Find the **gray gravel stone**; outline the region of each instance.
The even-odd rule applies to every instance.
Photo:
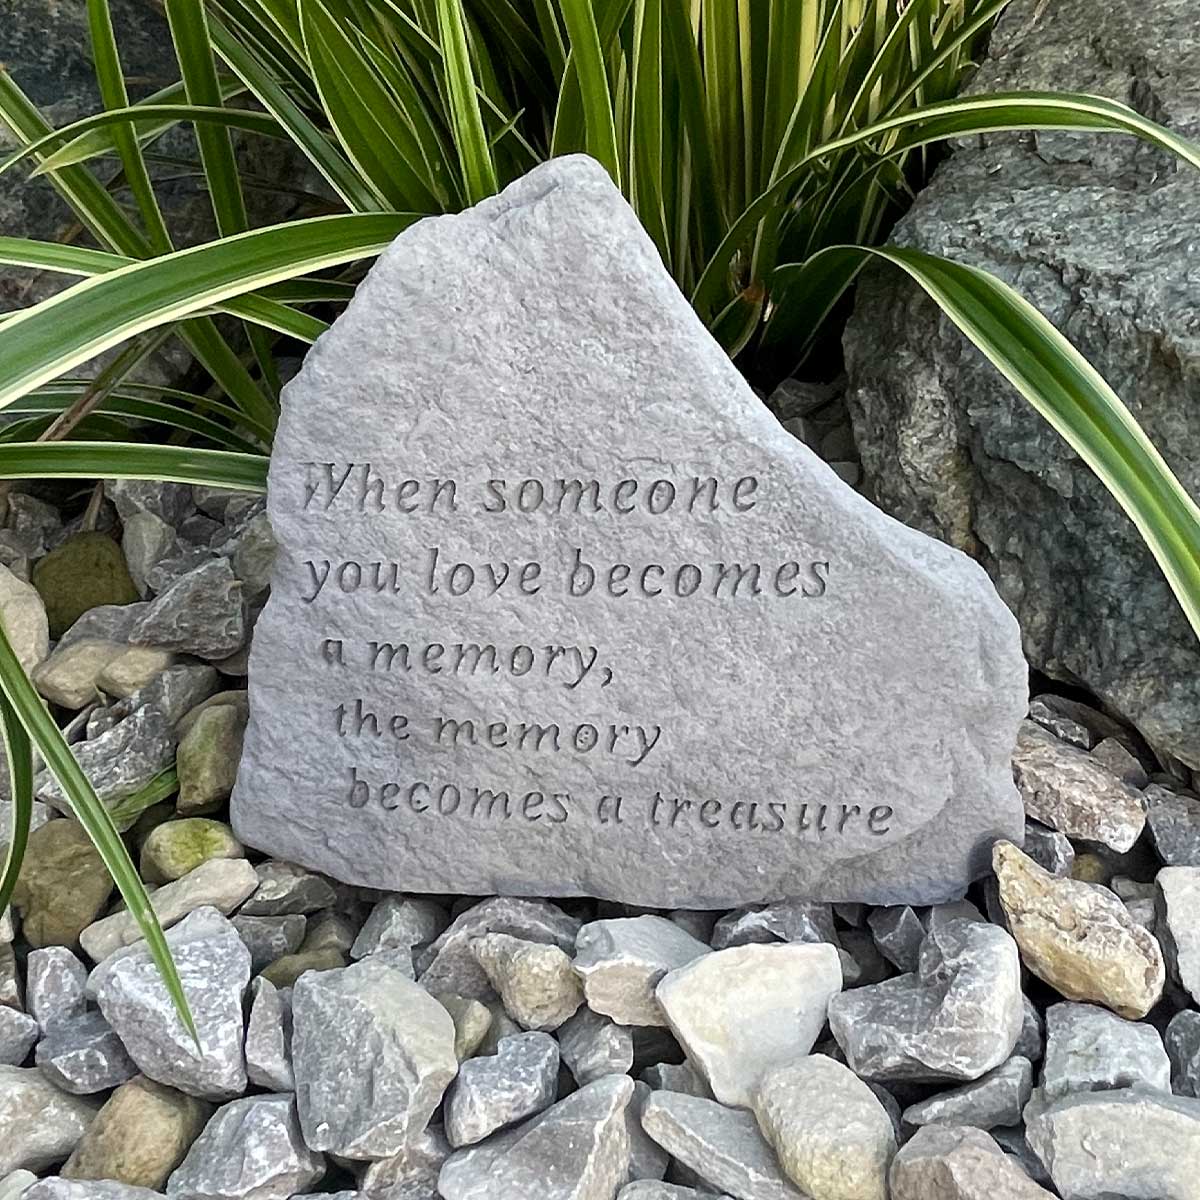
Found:
[[[33,1017],[14,1008],[0,1005],[0,1065],[20,1066],[24,1063],[39,1037],[39,1024]]]
[[[292,998],[290,989],[278,989],[267,979],[260,977],[253,981],[250,1014],[248,1019],[245,1046],[248,1080],[252,1084],[270,1091],[289,1092],[296,1090],[291,1058],[292,1022]]]
[[[166,1194],[174,1200],[284,1200],[318,1183],[325,1173],[324,1156],[309,1150],[302,1137],[292,1095],[266,1095],[237,1100],[218,1109],[167,1183]]]
[[[832,1000],[840,991],[843,979],[836,949],[828,944],[779,943],[736,947],[712,953],[669,973],[656,988],[657,997],[670,1027],[692,1063],[701,1071],[717,1099],[725,1104],[749,1106],[763,1075],[771,1069],[808,1053],[824,1026]]]
[[[609,1074],[626,1074],[631,1071],[634,1059],[634,1047],[632,1033],[628,1027],[618,1025],[610,1019],[585,1007],[581,1008],[556,1031],[563,1061],[581,1087]]]
[[[575,969],[583,980],[584,993],[589,1007],[623,1025],[662,1026],[667,1024],[655,992],[656,985],[668,972],[684,966],[709,953],[710,948],[664,918],[646,915],[593,922],[580,929],[576,943]]]
[[[710,1100],[714,1098],[711,1090],[701,1074],[686,1060],[681,1063],[656,1063],[646,1068],[639,1077],[654,1091],[673,1091]]]
[[[908,1125],[948,1124],[989,1130],[997,1126],[1011,1126],[1020,1124],[1023,1111],[1032,1091],[1032,1068],[1029,1059],[1015,1055],[1004,1063],[972,1082],[929,1098],[905,1109],[902,1118]]]
[[[432,901],[392,895],[385,897],[375,905],[361,929],[350,951],[351,957],[356,960],[385,949],[405,949],[415,952],[423,949],[437,938],[449,924],[449,919],[444,909]]]
[[[18,967],[12,945],[8,943],[0,943],[0,1005],[18,1009],[22,1008],[21,995],[21,982]]]
[[[583,989],[567,954],[556,946],[527,941],[500,933],[489,933],[473,941],[472,949],[509,1015],[521,1027],[530,1030],[555,1030],[583,1004]]]
[[[126,522],[139,513],[148,512],[174,527],[196,510],[191,485],[159,481],[111,479],[104,482],[105,496],[114,504],[121,519]]]
[[[1164,1034],[1164,1042],[1171,1066],[1171,1088],[1177,1094],[1188,1097],[1200,1098],[1200,1012],[1193,1010],[1185,1010],[1176,1014],[1169,1023]]]
[[[240,912],[232,918],[232,923],[251,953],[252,974],[256,974],[269,964],[286,955],[294,954],[300,947],[304,939],[308,920],[303,914],[286,914],[274,917],[247,915]]]
[[[822,1055],[811,1055],[767,1072],[753,1097],[753,1110],[762,1133],[773,1147],[785,1172],[801,1191],[817,1200],[887,1200],[887,1174],[897,1144],[890,1116],[870,1088],[841,1063]]]
[[[0,1177],[0,1200],[18,1200],[29,1186],[37,1181],[37,1177],[33,1172],[22,1170],[17,1170]]]
[[[153,601],[133,626],[129,640],[135,644],[150,645],[208,659],[224,658],[242,647],[247,634],[246,616],[241,584],[235,577],[228,561],[217,557],[196,567],[174,582]]]
[[[218,676],[214,668],[205,664],[187,663],[170,667],[161,673],[144,688],[129,698],[95,711],[88,717],[87,736],[90,740],[97,737],[140,708],[151,706],[159,710],[176,733],[183,717],[217,690]]]
[[[151,1190],[111,1180],[81,1180],[69,1179],[58,1176],[52,1176],[40,1180],[21,1195],[23,1200],[110,1200],[155,1200],[161,1195]]]
[[[400,972],[367,959],[342,969],[307,973],[294,986],[292,1057],[300,1119],[309,1147],[353,1159],[382,1159],[399,1152],[408,1138],[424,1129],[458,1070],[454,1024],[449,1014],[434,998]]]
[[[53,703],[76,711],[99,698],[98,680],[106,665],[126,648],[122,643],[99,638],[80,638],[69,641],[64,637],[49,656],[33,670],[32,679],[40,694]]]
[[[709,943],[716,950],[752,943],[791,942],[837,942],[831,905],[802,901],[788,901],[751,909],[740,909],[717,919]]]
[[[54,1027],[37,1046],[35,1061],[46,1077],[63,1090],[77,1095],[90,1095],[116,1087],[138,1074],[138,1069],[127,1053],[120,1039],[101,1013],[91,1011]]]
[[[1022,724],[1013,758],[1013,770],[1028,816],[1072,838],[1098,842],[1122,853],[1133,846],[1145,825],[1145,809],[1138,791],[1116,776],[1093,756],[1066,744],[1030,720]]]
[[[1200,1178],[1195,1167],[1200,1161],[1200,1100],[1129,1089],[1066,1096],[1030,1119],[1026,1128],[1029,1143],[1042,1160],[1064,1200],[1117,1197],[1123,1200],[1196,1200],[1200,1195]]]
[[[38,1069],[0,1065],[0,1129],[5,1132],[0,1141],[0,1177],[18,1169],[41,1171],[60,1162],[69,1155],[95,1116],[100,1105],[84,1098],[70,1095],[55,1087]]]
[[[1151,784],[1145,790],[1144,797],[1147,808],[1147,824],[1157,855],[1166,866],[1200,867],[1200,799],[1172,791],[1157,784]]]
[[[20,578],[5,566],[0,566],[0,618],[13,650],[25,671],[30,672],[47,657],[49,650],[49,633],[46,608],[37,590],[28,582]]]
[[[889,1179],[892,1200],[1053,1200],[1052,1194],[1034,1182],[1013,1157],[1004,1153],[994,1139],[982,1130],[966,1126],[930,1125],[922,1128],[902,1147],[893,1162]]]
[[[926,929],[914,910],[907,906],[875,908],[867,919],[868,927],[880,952],[895,966],[903,972],[915,972],[919,960],[920,948],[926,934]]]
[[[635,1081],[633,1096],[625,1110],[625,1121],[630,1147],[630,1159],[627,1180],[662,1180],[666,1174],[670,1160],[669,1154],[646,1132],[643,1122],[643,1115],[653,1090],[645,1082]]]
[[[426,892],[587,895],[658,907],[720,907],[794,896],[896,903],[944,901],[986,870],[986,848],[998,834],[1018,837],[1023,823],[1008,761],[1015,727],[1027,708],[1027,673],[1015,623],[974,562],[885,518],[780,426],[697,319],[634,213],[596,161],[578,154],[551,159],[468,212],[411,225],[378,260],[351,305],[287,387],[272,465],[267,508],[281,548],[270,599],[256,628],[250,684],[256,703],[231,812],[242,841],[370,887]],[[555,460],[585,461],[607,515],[592,517],[587,484],[575,516],[552,479],[531,482],[547,503],[537,520],[506,508],[541,567],[538,615],[597,642],[597,670],[578,691],[544,672],[458,681],[454,715],[491,729],[495,712],[553,715],[565,738],[552,770],[514,744],[456,751],[521,785],[504,820],[496,796],[442,796],[400,800],[409,820],[390,812],[395,756],[335,732],[325,691],[310,684],[320,640],[343,629],[348,672],[370,676],[367,624],[387,628],[397,601],[369,587],[374,561],[401,593],[425,589],[423,563],[442,512],[396,512],[393,500],[364,526],[355,464],[399,462],[413,478],[454,474],[459,515],[441,556],[481,562],[494,552],[497,522],[482,510],[489,477],[514,474],[547,428],[573,431],[575,446],[557,446]],[[597,836],[599,760],[566,750],[567,731],[585,717],[576,698],[596,700],[604,678],[630,712],[672,713],[643,769],[634,727],[603,770],[625,807]],[[511,648],[529,633],[530,604],[483,600],[482,587],[451,601],[436,569],[433,593],[406,607],[414,646],[454,625]],[[446,751],[415,717],[401,793],[445,763]],[[434,423],[405,429],[382,414],[407,411],[436,392],[440,407]],[[683,506],[707,477],[721,481],[722,515]],[[787,799],[777,789],[799,743],[811,760]],[[639,490],[633,512],[615,517],[613,490],[629,475]],[[645,505],[660,474],[678,501],[655,517]],[[821,699],[821,713],[787,702],[800,675]],[[756,479],[756,504],[731,505],[738,479]],[[732,686],[751,645],[757,672],[753,687]],[[441,687],[417,670],[405,677],[415,698]],[[345,462],[341,493],[316,464]],[[614,563],[634,564],[628,587],[608,579]],[[923,680],[920,721],[911,720],[914,678]],[[306,583],[329,554],[328,588]],[[497,344],[522,347],[510,362],[493,353]],[[288,760],[289,787],[277,787],[280,758]],[[354,609],[357,637],[336,617]],[[815,621],[837,636],[809,638]],[[600,419],[604,440],[581,433]],[[369,558],[344,570],[344,554]],[[563,502],[562,520],[541,519]]]
[[[1092,757],[1113,774],[1131,787],[1139,790],[1145,788],[1149,782],[1149,777],[1141,762],[1122,741],[1115,737],[1107,737],[1098,742],[1091,751]]]
[[[495,1055],[464,1062],[445,1099],[445,1131],[451,1146],[457,1148],[478,1143],[496,1131],[540,1113],[555,1101],[560,1057],[557,1042],[546,1033],[530,1032],[501,1039]]]
[[[993,926],[958,920],[929,934],[922,946],[918,971],[835,996],[829,1007],[830,1027],[854,1072],[876,1080],[974,1080],[1010,1056],[1022,1028],[1023,1012],[1019,960],[1015,943],[1004,931]]]
[[[784,1174],[770,1145],[763,1137],[753,1116],[747,1112],[726,1107],[715,1102],[673,1092],[654,1092],[646,1103],[643,1113],[643,1124],[647,1133],[673,1157],[718,1191],[726,1191],[740,1200],[807,1200]]]
[[[490,1009],[480,1001],[443,992],[435,997],[451,1016],[455,1027],[455,1054],[460,1063],[471,1057],[478,1051],[491,1030],[494,1018]],[[495,1053],[496,1047],[489,1047],[490,1053]],[[513,1032],[521,1032],[514,1027]]]
[[[640,1180],[626,1185],[617,1195],[617,1200],[729,1200],[728,1196],[720,1199],[710,1192],[700,1192],[695,1189],[655,1180]]]
[[[150,511],[134,512],[123,524],[121,544],[130,575],[140,595],[144,598],[149,594],[147,575],[156,564],[172,555],[176,544],[175,528]]]
[[[1014,1054],[1024,1057],[1033,1063],[1041,1059],[1043,1054],[1045,1037],[1044,1022],[1040,1013],[1027,996],[1022,994],[1023,1016],[1022,1030],[1014,1049]]]
[[[238,915],[255,916],[305,915],[333,906],[336,901],[336,892],[327,880],[294,864],[272,860],[260,864],[255,868],[259,883],[257,890],[241,908]]]
[[[150,1078],[201,1098],[224,1099],[241,1093],[246,1085],[242,996],[250,977],[250,954],[229,921],[215,909],[201,907],[165,934],[193,1015],[200,1043],[199,1051],[178,1016],[144,943],[110,957],[93,972],[90,982],[101,1009],[138,1067]]]
[[[1156,932],[1171,974],[1190,994],[1194,1003],[1200,1004],[1200,867],[1164,867],[1155,878],[1158,890]]]
[[[452,1151],[440,1124],[430,1124],[421,1132],[413,1135],[400,1152],[387,1158],[363,1164],[359,1176],[359,1185],[364,1195],[380,1197],[384,1200],[441,1200],[437,1187],[438,1174]]]
[[[524,1124],[497,1135],[480,1145],[456,1151],[444,1164],[438,1180],[439,1194],[447,1200],[510,1200],[515,1196],[536,1196],[541,1200],[608,1200],[627,1179],[631,1154],[624,1112],[634,1094],[633,1082],[626,1077],[613,1076],[588,1085]]]
[[[1037,822],[1026,821],[1024,851],[1045,870],[1054,875],[1060,876],[1069,875],[1075,858],[1075,851],[1066,835],[1046,827]]]
[[[1039,1089],[1050,1102],[1073,1093],[1140,1086],[1148,1089],[1171,1092],[1170,1063],[1160,1034],[1152,1025],[1125,1020],[1098,1006],[1059,1002],[1046,1011],[1046,1047]]]

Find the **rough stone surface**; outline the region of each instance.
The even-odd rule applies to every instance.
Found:
[[[559,947],[524,940],[500,933],[488,933],[474,942],[472,950],[500,997],[509,1016],[527,1030],[555,1030],[576,1011],[583,1002],[583,989],[569,957]]]
[[[130,604],[140,598],[131,578],[119,545],[106,534],[98,532],[82,532],[70,538],[39,561],[31,574],[31,581],[44,602],[51,636],[59,639],[83,613],[97,606]]]
[[[563,1063],[568,1067],[578,1084],[582,1086],[608,1074],[628,1074],[632,1068],[634,1060],[634,1044],[631,1030],[584,1006],[556,1030]]]
[[[39,1171],[60,1162],[70,1154],[95,1116],[99,1105],[85,1098],[69,1095],[56,1087],[35,1068],[0,1065],[0,1128],[5,1134],[0,1140],[0,1177],[17,1169]]]
[[[46,609],[37,590],[6,567],[0,567],[0,622],[19,661],[26,672],[31,671],[46,658],[49,651],[49,633]]]
[[[1193,1010],[1185,1010],[1176,1014],[1169,1023],[1164,1034],[1164,1042],[1171,1066],[1171,1088],[1176,1094],[1200,1099],[1200,1012]]]
[[[981,1130],[966,1126],[929,1125],[919,1130],[895,1156],[889,1178],[892,1200],[1052,1200],[1052,1194],[1034,1182],[1013,1157],[1005,1154],[996,1141]]]
[[[868,919],[868,926],[879,950],[889,961],[903,972],[916,971],[919,958],[920,948],[927,932],[913,908],[906,906],[875,909]]]
[[[555,158],[467,213],[419,222],[396,239],[288,388],[271,464],[268,510],[280,547],[270,598],[256,628],[250,673],[252,717],[233,805],[234,828],[245,843],[363,885],[406,891],[597,896],[652,906],[713,908],[789,897],[885,902],[948,900],[986,869],[990,843],[1023,827],[1008,761],[1028,686],[1014,621],[974,562],[883,517],[777,423],[695,316],[633,212],[594,160]],[[524,644],[565,629],[576,642],[526,676]],[[335,694],[312,683],[326,639],[339,639],[344,667]],[[370,640],[394,638],[401,610],[409,649],[372,669]],[[473,677],[474,650],[495,647],[485,686]],[[424,643],[443,646],[445,671],[425,671]],[[433,477],[454,478],[455,499],[434,500]],[[559,729],[532,748],[527,722]],[[717,509],[693,487],[714,478]],[[420,412],[429,419],[398,422],[385,414]],[[921,690],[921,720],[911,720],[913,689]],[[566,486],[581,480],[578,508]],[[798,687],[820,703],[795,703]]]
[[[34,670],[32,678],[40,694],[53,703],[72,709],[79,709],[96,699],[99,691],[98,680],[105,666],[126,648],[119,643],[97,638],[82,638],[65,644],[61,644]]]
[[[275,917],[259,916],[250,916],[239,913],[232,918],[232,923],[251,953],[253,975],[284,956],[294,954],[300,947],[304,939],[307,923],[306,917],[301,914],[287,914]]]
[[[152,647],[130,646],[108,661],[97,679],[97,685],[107,696],[126,699],[148,686],[156,677],[176,663],[176,656],[171,652]]]
[[[62,1089],[73,1094],[88,1095],[111,1089],[133,1078],[138,1072],[120,1040],[102,1014],[93,1011],[58,1025],[38,1044],[35,1058],[36,1064],[48,1079]]]
[[[87,1129],[62,1170],[65,1176],[83,1180],[112,1180],[160,1191],[172,1171],[177,1167],[205,1125],[212,1111],[209,1104],[141,1076],[116,1089]]]
[[[37,1200],[156,1200],[157,1194],[149,1190],[130,1186],[120,1182],[108,1180],[82,1181],[63,1178],[59,1176],[50,1176],[39,1181],[22,1194],[22,1199]]]
[[[1053,1101],[1072,1093],[1140,1086],[1153,1090],[1171,1092],[1170,1063],[1159,1032],[1149,1024],[1125,1020],[1097,1006],[1071,1003],[1061,1003],[1049,1007],[1046,1016],[1047,1039],[1039,1091],[1047,1100]]]
[[[761,1081],[753,1098],[753,1110],[761,1130],[775,1150],[784,1171],[800,1189],[814,1200],[887,1200],[887,1173],[897,1145],[890,1117],[871,1089],[842,1064],[823,1055],[812,1055],[772,1070]]]
[[[257,916],[304,915],[331,907],[336,899],[336,893],[328,881],[294,864],[270,860],[255,867],[260,884],[253,896],[241,907],[239,915]]]
[[[496,1131],[539,1113],[555,1101],[560,1056],[557,1042],[546,1033],[531,1032],[501,1039],[495,1055],[471,1059],[462,1065],[445,1101],[445,1131],[450,1144],[456,1148],[476,1144]]]
[[[867,273],[859,288],[856,316],[845,334],[849,404],[869,490],[889,512],[978,556],[1020,619],[1028,660],[1051,676],[1084,684],[1134,721],[1151,742],[1200,767],[1200,655],[1194,634],[1134,527],[1106,490],[1056,433],[976,354],[921,290],[890,269]],[[1177,235],[1200,217],[1200,190],[1192,167],[1129,139],[1082,133],[977,138],[957,149],[894,232],[899,241],[995,272],[1045,312],[1113,385],[1192,495],[1200,494],[1200,426],[1195,417],[1194,281],[1191,247]],[[1072,90],[1108,95],[1194,139],[1200,132],[1200,104],[1194,84],[1200,48],[1189,0],[1019,1],[1005,11],[973,91]]]
[[[642,1119],[646,1132],[673,1157],[718,1191],[726,1191],[740,1200],[808,1200],[786,1177],[771,1146],[763,1137],[751,1113],[729,1108],[710,1100],[665,1091],[653,1093],[645,1105]]]
[[[1147,809],[1147,824],[1156,852],[1163,863],[1169,866],[1200,867],[1200,800],[1193,796],[1180,794],[1156,784],[1151,784],[1144,792]]]
[[[37,1181],[37,1176],[32,1172],[19,1169],[0,1178],[0,1200],[18,1200],[29,1186]]]
[[[442,933],[449,921],[444,909],[431,901],[394,895],[385,897],[376,904],[364,923],[351,948],[351,958],[358,959],[385,949],[406,949],[412,951],[423,949]]]
[[[1200,1004],[1200,867],[1165,867],[1156,877],[1158,893],[1156,930],[1172,974],[1190,994],[1194,1003]]]
[[[1200,1196],[1200,1178],[1195,1167],[1200,1160],[1200,1100],[1159,1094],[1136,1088],[1066,1096],[1028,1121],[1027,1136],[1064,1200],[1117,1197],[1121,1200],[1197,1200]]]
[[[589,1007],[623,1025],[664,1026],[666,1021],[655,993],[656,985],[668,972],[684,966],[709,953],[711,948],[669,921],[656,915],[595,921],[580,929],[576,944],[575,969],[581,977]]]
[[[1161,996],[1165,980],[1165,968],[1159,944],[1152,935],[1134,921],[1122,903],[1109,890],[1073,879],[1053,877],[1009,843],[999,843],[994,850],[1001,905],[1026,967],[1067,998],[1104,1004],[1120,1015],[1131,1018],[1144,1017]]]
[[[150,902],[162,926],[167,929],[201,907],[212,907],[225,914],[230,913],[255,890],[258,881],[253,867],[243,859],[218,858],[203,862],[181,878],[158,888],[151,895]],[[141,930],[132,914],[126,911],[113,914],[89,926],[80,935],[81,945],[94,961],[100,962],[119,949],[141,939]]]
[[[237,777],[245,727],[245,717],[235,705],[218,705],[204,711],[183,737],[178,748],[177,765],[180,782],[178,809],[183,814],[211,811],[225,802],[231,793]]]
[[[1039,865],[1054,875],[1069,875],[1075,858],[1075,850],[1067,837],[1055,830],[1049,829],[1037,822],[1026,821],[1024,851]]]
[[[493,1025],[492,1011],[480,1001],[442,992],[436,998],[451,1016],[455,1027],[455,1054],[460,1063],[473,1056],[482,1045]]]
[[[630,1159],[629,1137],[623,1115],[635,1091],[631,1079],[612,1076],[586,1086],[523,1125],[497,1135],[481,1145],[457,1151],[445,1162],[438,1179],[439,1194],[447,1200],[510,1200],[515,1196],[538,1196],[540,1200],[608,1200],[626,1180]]]
[[[752,943],[768,943],[777,941],[822,942],[837,942],[831,905],[802,901],[788,901],[755,908],[737,910],[717,919],[708,940],[714,950]]]
[[[0,1005],[0,1065],[20,1066],[24,1063],[38,1038],[40,1032],[38,1023],[34,1018],[11,1007]]]
[[[361,1190],[368,1195],[390,1196],[395,1200],[441,1200],[436,1189],[439,1172],[452,1151],[440,1124],[431,1124],[421,1133],[413,1135],[397,1154],[365,1164],[358,1177]]]
[[[931,932],[922,945],[918,971],[837,995],[829,1005],[830,1027],[849,1064],[858,1074],[877,1080],[906,1079],[975,1080],[1010,1057],[1024,1023],[1017,945],[1001,928],[959,919]]]
[[[997,1126],[1014,1126],[1020,1124],[1024,1108],[1031,1095],[1032,1085],[1032,1069],[1029,1059],[1015,1055],[1004,1063],[972,1082],[910,1106],[903,1111],[903,1120],[910,1125],[943,1124],[974,1127],[989,1130]]]
[[[140,596],[145,598],[148,593],[147,577],[151,569],[170,554],[176,543],[176,533],[172,526],[151,511],[134,511],[124,520],[121,544],[131,578]]]
[[[246,1085],[242,996],[249,981],[250,955],[234,928],[216,909],[201,907],[165,933],[190,1005],[200,1042],[199,1051],[177,1015],[157,969],[143,943],[111,956],[94,971],[90,981],[100,1008],[144,1075],[201,1098],[224,1099],[241,1094]]]
[[[141,613],[130,633],[130,642],[192,654],[204,659],[218,659],[232,654],[244,644],[247,634],[246,617],[241,585],[226,559],[216,558],[197,567],[174,582]]]
[[[454,1024],[446,1010],[424,990],[396,970],[365,960],[343,969],[301,975],[293,991],[293,1066],[300,1119],[308,1146],[352,1159],[382,1159],[399,1152],[407,1139],[425,1127],[458,1069]]]
[[[292,1095],[261,1095],[235,1101],[218,1109],[167,1184],[167,1195],[174,1200],[284,1200],[315,1185],[324,1175],[324,1156],[310,1151],[303,1141]]]
[[[110,895],[114,886],[101,857],[80,825],[72,820],[51,820],[31,833],[13,897],[13,905],[22,918],[23,935],[34,948],[56,945],[70,947],[76,944],[82,930],[93,922]]]
[[[271,1091],[290,1092],[295,1090],[295,1080],[291,1060],[292,1016],[291,993],[285,989],[279,989],[267,979],[259,977],[252,984],[252,1002],[247,1025],[245,1048],[248,1078],[251,1084]]]
[[[691,1062],[701,1071],[719,1102],[732,1105],[749,1106],[763,1075],[772,1068],[808,1053],[824,1026],[832,999],[841,991],[842,975],[836,949],[828,944],[746,945],[714,952],[668,974],[657,987],[657,997],[672,1030]]]
[[[639,1180],[627,1185],[617,1194],[617,1200],[728,1200],[728,1198],[715,1198],[712,1193],[699,1191],[695,1189],[654,1180]]]
[[[1091,755],[1062,742],[1031,720],[1022,724],[1013,761],[1014,774],[1028,816],[1072,838],[1099,842],[1121,853],[1130,849],[1139,837],[1146,821],[1143,803],[1137,790],[1122,780]]]
[[[214,859],[242,859],[245,851],[225,823],[203,818],[187,818],[167,821],[153,829],[142,844],[140,859],[140,874],[146,882],[165,883],[178,880],[204,863]]]

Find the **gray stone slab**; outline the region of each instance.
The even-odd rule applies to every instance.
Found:
[[[245,843],[360,885],[412,892],[529,895],[592,895],[649,906],[723,908],[785,897],[923,904],[952,898],[987,867],[987,849],[999,834],[1020,839],[1023,820],[1008,761],[1028,696],[1016,625],[975,562],[886,518],[780,427],[696,318],[632,211],[596,164],[579,156],[554,159],[468,213],[422,221],[396,239],[288,388],[270,473],[268,509],[280,546],[269,601],[256,629],[250,669],[251,721],[233,803],[234,828]]]

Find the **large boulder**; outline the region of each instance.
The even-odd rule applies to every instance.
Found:
[[[1153,744],[1200,769],[1200,646],[1131,521],[1057,433],[993,370],[915,286],[889,268],[865,274],[845,339],[850,409],[870,493],[891,514],[975,555],[1021,622],[1029,662],[1054,678],[1081,683],[1133,720]],[[958,146],[896,230],[895,240],[988,269],[1013,285],[1062,329],[1117,390],[1191,494],[1200,495],[1200,282],[1195,269],[1194,231],[1200,221],[1200,174],[1131,138],[1101,134],[995,135]],[[1015,0],[996,29],[989,54],[969,90],[1072,89],[1110,96],[1190,137],[1200,136],[1200,33],[1193,0]]]

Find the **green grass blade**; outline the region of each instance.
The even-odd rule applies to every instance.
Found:
[[[268,464],[267,456],[172,446],[159,446],[136,443],[81,442],[11,444],[0,446],[0,479],[54,478],[67,479],[115,478],[171,481],[265,493]]]
[[[161,802],[178,791],[179,784],[176,766],[171,766],[162,772],[140,789],[114,802],[109,811],[113,823],[120,830],[127,830],[148,809]]]
[[[3,874],[0,878],[0,918],[10,903],[27,846],[32,821],[33,803],[33,771],[32,746],[28,735],[6,695],[0,694],[0,718],[2,722],[12,805],[12,819]]]
[[[415,217],[410,214],[352,214],[310,219],[256,230],[118,269],[80,283],[21,313],[5,324],[0,350],[0,407],[140,332],[179,320],[272,283],[379,253]]]
[[[445,82],[467,203],[474,204],[496,193],[499,188],[492,151],[482,118],[461,0],[437,0],[437,20],[444,61]]]
[[[600,35],[590,0],[560,0],[561,13],[569,36],[571,60],[577,72],[585,125],[585,145],[587,152],[605,167],[617,185],[621,186],[622,176],[612,102],[604,61]]]
[[[61,787],[76,818],[90,837],[146,940],[149,952],[159,971],[179,1017],[195,1041],[199,1043],[193,1018],[165,937],[136,870],[111,819],[20,664],[3,629],[0,629],[0,687],[6,699],[5,719],[11,717],[23,727]]]

